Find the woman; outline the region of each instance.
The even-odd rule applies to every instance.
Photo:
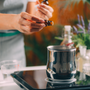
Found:
[[[40,4],[40,2],[35,0],[0,0],[0,62],[4,60],[14,60],[12,59],[22,60],[22,66],[26,66],[25,56],[24,49],[23,33],[28,35],[41,30],[45,27],[44,23],[44,19],[48,19],[52,17],[52,15],[53,9],[51,7],[44,4]],[[38,8],[39,9],[35,11],[33,6],[36,4],[34,3],[38,4],[39,4]],[[31,3],[32,1],[33,3]]]

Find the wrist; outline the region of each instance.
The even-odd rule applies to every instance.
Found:
[[[11,21],[11,29],[18,29],[18,25],[17,27],[18,23],[18,19],[19,20],[18,16],[20,16],[18,14],[14,14],[10,16],[12,17]]]
[[[4,14],[0,13],[0,30],[8,30],[15,29],[14,25],[15,21],[15,16],[17,15],[13,14]]]

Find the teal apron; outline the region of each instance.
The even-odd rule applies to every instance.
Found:
[[[0,30],[0,62],[4,60],[21,60],[22,65],[23,67],[26,66],[25,54],[24,49],[24,41],[23,34],[21,33],[17,30]],[[25,12],[26,10],[27,0],[0,0],[0,13],[13,14],[18,14],[22,12]]]

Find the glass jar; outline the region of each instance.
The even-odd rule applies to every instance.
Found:
[[[79,54],[77,65],[78,63],[77,67],[78,65],[78,70],[81,72],[87,73],[87,70],[86,72],[87,68],[86,66],[89,64],[90,64],[90,59],[86,54],[87,46],[79,46],[80,56]]]

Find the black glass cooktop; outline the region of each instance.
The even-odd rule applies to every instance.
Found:
[[[46,70],[32,70],[28,71],[20,71],[12,73],[11,75],[16,83],[22,88],[26,90],[90,90],[90,76],[85,74],[78,71],[77,71],[74,79],[70,80],[59,80],[59,81],[57,80],[54,82],[51,80],[47,78],[46,74]]]

